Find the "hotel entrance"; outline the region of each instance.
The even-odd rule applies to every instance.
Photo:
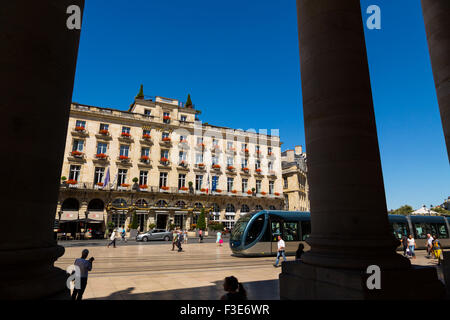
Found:
[[[157,213],[156,228],[159,229],[166,229],[167,227],[168,214],[166,213]]]

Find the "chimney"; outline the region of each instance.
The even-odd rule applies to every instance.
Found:
[[[295,155],[300,155],[304,152],[302,152],[302,147],[300,144],[299,146],[295,146]]]

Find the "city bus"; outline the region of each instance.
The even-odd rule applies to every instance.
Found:
[[[286,244],[285,255],[294,255],[300,243],[304,244],[304,251],[311,249],[306,241],[311,232],[310,212],[271,210],[263,210],[261,211],[249,213],[239,218],[231,231],[230,242],[230,247],[234,255],[239,256],[274,256],[277,252],[277,236],[281,235]],[[416,241],[416,249],[426,249],[426,234],[437,235],[443,248],[450,248],[450,239],[449,235],[450,225],[450,217],[438,216],[413,216],[389,215],[390,226],[394,236],[399,240],[404,235],[412,234]]]

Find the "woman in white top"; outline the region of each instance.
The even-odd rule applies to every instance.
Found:
[[[110,238],[111,242],[107,245],[108,249],[110,245],[113,244],[113,247],[116,248],[116,230],[114,229],[111,234]]]
[[[411,255],[414,260],[416,258],[414,250],[415,248],[415,241],[412,235],[409,235],[409,239],[407,241],[408,243],[408,247]]]

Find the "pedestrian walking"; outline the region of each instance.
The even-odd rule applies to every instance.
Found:
[[[178,252],[181,252],[182,250],[182,244],[184,239],[183,232],[180,230],[178,230],[178,235],[177,242]]]
[[[76,259],[74,263],[74,265],[79,267],[80,271],[80,288],[74,288],[72,295],[72,300],[82,300],[82,297],[87,286],[88,276],[88,272],[92,270],[92,264],[94,260],[94,257],[92,257],[88,260],[86,260],[87,256],[88,256],[89,252],[86,248],[82,252],[81,258]]]
[[[433,242],[434,240],[432,236],[430,235],[432,234],[427,234],[427,245],[426,243],[427,249],[427,258],[431,258],[431,254],[433,250]]]
[[[246,291],[243,286],[238,280],[238,279],[233,276],[230,276],[225,278],[223,286],[224,289],[227,293],[221,297],[221,300],[247,300],[247,296]]]
[[[112,244],[115,249],[116,247],[116,229],[114,229],[111,234],[110,238],[111,242],[107,245],[108,249],[111,244]]]
[[[410,254],[413,259],[416,259],[415,252],[414,253],[415,245],[415,240],[412,235],[409,235],[408,243],[408,247]]]
[[[173,236],[172,241],[172,250],[173,252],[176,245],[177,245],[178,235],[177,231],[178,230],[174,229],[172,235]]]
[[[434,235],[432,245],[434,255],[437,260],[438,258],[438,264],[439,266],[441,262],[442,252],[441,245],[438,239],[437,235]]]
[[[296,262],[297,260],[301,260],[301,255],[303,254],[304,250],[304,245],[301,243],[300,243],[296,252],[295,257]]]
[[[274,265],[274,267],[278,267],[279,259],[281,255],[285,261],[287,261],[285,254],[285,243],[281,236],[278,236],[278,248],[276,261]]]
[[[188,240],[188,234],[187,230],[184,230],[183,234],[184,236],[184,244],[187,244]]]
[[[217,235],[216,240],[216,242],[218,246],[221,246],[223,242],[222,238],[222,234],[219,230],[219,232],[217,232],[216,237]]]
[[[401,242],[403,246],[403,256],[407,257],[408,243],[408,237],[405,235],[403,235],[401,241]]]
[[[203,233],[201,229],[200,228],[198,235],[199,233],[199,243],[203,242]]]
[[[121,237],[122,238],[121,241],[123,241],[127,242],[126,237],[126,233],[125,228],[122,228]]]

